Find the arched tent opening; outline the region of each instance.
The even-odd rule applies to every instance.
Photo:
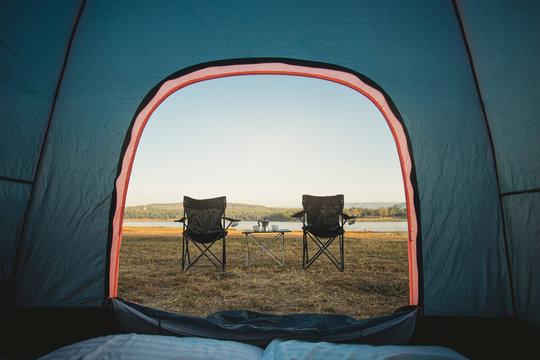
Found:
[[[116,183],[116,201],[115,216],[113,220],[114,231],[112,240],[110,290],[113,297],[117,295],[119,251],[121,239],[121,226],[127,192],[127,185],[135,156],[135,151],[145,125],[153,112],[168,96],[186,86],[201,81],[240,75],[269,74],[302,76],[331,81],[348,87],[358,92],[369,99],[379,110],[384,117],[396,142],[401,168],[407,204],[409,269],[409,303],[416,306],[419,302],[419,295],[416,245],[418,236],[414,194],[414,171],[412,161],[409,153],[407,135],[396,110],[388,96],[375,84],[370,80],[346,70],[323,64],[319,64],[281,59],[255,62],[249,61],[244,63],[240,61],[220,63],[205,64],[195,69],[188,69],[172,75],[156,86],[141,105],[134,119],[131,131],[128,135],[121,170]]]
[[[321,79],[287,75],[244,75],[208,80],[190,85],[170,95],[151,116],[142,134],[131,173],[124,217],[123,237],[120,252],[119,297],[178,314],[203,317],[213,312],[237,309],[271,313],[335,313],[361,318],[383,315],[409,303],[406,208],[401,169],[394,139],[384,118],[377,107],[365,96],[343,85]],[[237,226],[229,228],[226,238],[226,273],[216,273],[216,267],[204,256],[188,271],[182,271],[182,223],[172,221],[184,217],[182,200],[185,195],[197,198],[208,198],[226,195],[226,216],[241,220]],[[339,238],[329,244],[329,251],[336,259],[321,253],[312,266],[302,271],[302,241],[301,222],[290,216],[302,209],[302,194],[337,194],[344,194],[346,214],[362,216],[353,224],[345,224],[344,251],[344,272],[340,271],[331,260],[340,260]],[[291,230],[281,238],[269,245],[269,253],[261,253],[256,241],[271,241],[271,234],[258,234],[246,244],[248,233],[259,219],[268,219],[271,226]],[[315,255],[319,249],[311,239],[306,239],[308,254]],[[221,239],[212,249],[221,255]],[[192,246],[192,259],[201,253]],[[247,252],[253,260],[247,263]]]

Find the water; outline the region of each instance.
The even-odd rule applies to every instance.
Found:
[[[389,232],[394,232],[407,233],[408,230],[406,221],[380,222],[375,221],[371,222],[357,222],[352,225],[345,225],[345,230],[356,231]],[[124,226],[141,227],[165,227],[182,228],[182,223],[164,221],[124,221]],[[302,222],[287,222],[271,221],[269,225],[278,225],[280,229],[301,230],[302,226]],[[253,226],[258,224],[256,221],[240,221],[239,225],[233,228],[237,230],[253,230]]]

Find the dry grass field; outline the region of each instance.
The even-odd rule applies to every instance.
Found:
[[[302,270],[302,238],[300,231],[285,234],[285,266],[281,266],[265,253],[250,266],[246,268],[246,236],[237,231],[229,231],[227,238],[227,265],[225,273],[218,271],[205,257],[186,272],[181,271],[181,249],[180,230],[172,228],[145,228],[125,227],[120,255],[119,297],[162,310],[187,315],[204,317],[217,311],[239,309],[278,314],[299,313],[339,313],[359,319],[387,314],[402,306],[408,305],[408,267],[406,235],[385,234],[364,232],[345,232],[345,270],[342,274],[323,254],[308,270]],[[282,254],[277,242],[272,248],[276,253]],[[221,241],[211,249],[221,250]],[[250,242],[250,254],[256,247]]]

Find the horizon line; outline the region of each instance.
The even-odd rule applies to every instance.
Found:
[[[273,205],[265,205],[252,203],[236,202],[231,202],[227,201],[227,204],[245,205],[258,206],[278,208],[302,208],[301,204],[298,206]],[[377,203],[394,204],[399,204],[403,203],[406,204],[405,199],[400,201],[348,201],[344,203],[346,204],[369,203],[373,204],[374,203],[379,204]],[[126,204],[125,207],[147,206],[150,205],[163,205],[178,204],[182,204],[184,201],[176,201],[172,202],[153,202],[141,204],[131,205]]]

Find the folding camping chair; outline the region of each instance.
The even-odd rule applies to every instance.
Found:
[[[222,271],[225,271],[226,259],[226,240],[227,230],[230,226],[234,227],[238,224],[239,220],[229,218],[225,217],[226,196],[208,199],[194,199],[184,195],[183,206],[184,204],[184,214],[183,218],[175,221],[183,223],[182,244],[182,270],[186,271],[193,265],[203,256],[209,259],[212,264]],[[221,259],[210,249],[219,239],[223,239],[222,248],[222,257]],[[200,250],[200,254],[191,262],[190,243],[194,244]]]
[[[307,269],[321,254],[325,254],[336,267],[343,273],[344,268],[344,225],[348,220],[351,225],[356,217],[343,213],[344,205],[344,195],[322,196],[303,195],[302,202],[303,210],[291,216],[301,219],[303,223],[303,268]],[[339,239],[340,260],[330,251],[329,246],[335,239]],[[314,255],[310,258],[308,251],[308,238],[312,240],[319,248]],[[320,238],[327,239],[324,241]]]

